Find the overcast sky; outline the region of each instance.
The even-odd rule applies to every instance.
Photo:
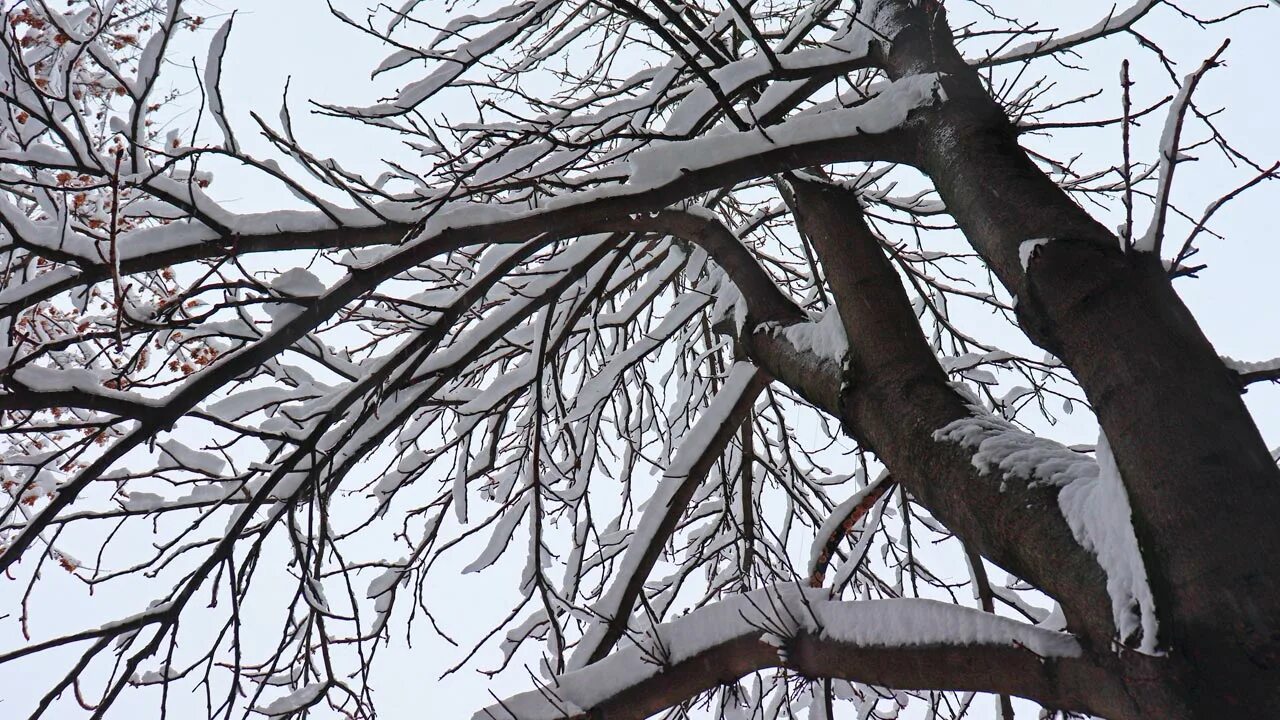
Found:
[[[318,153],[332,155],[350,166],[376,173],[377,158],[403,156],[403,150],[389,134],[308,113],[307,99],[344,105],[374,101],[421,72],[420,64],[373,86],[368,73],[388,51],[376,41],[349,28],[330,16],[321,0],[221,0],[223,8],[239,10],[227,57],[224,89],[246,141],[250,108],[274,122],[286,80],[299,136]],[[1215,226],[1229,241],[1206,240],[1197,261],[1210,264],[1200,280],[1180,281],[1179,288],[1221,353],[1241,359],[1259,360],[1280,355],[1280,317],[1276,275],[1280,257],[1275,209],[1280,193],[1275,185],[1244,196]],[[1253,21],[1233,24],[1227,67],[1210,76],[1198,94],[1202,107],[1226,106],[1222,125],[1241,146],[1262,160],[1280,158],[1280,135],[1275,130],[1280,104],[1275,77],[1280,14],[1273,9],[1253,14]],[[469,668],[439,686],[433,682],[439,667],[456,662],[461,652],[431,637],[430,643],[379,667],[378,698],[387,718],[411,717],[426,706],[442,717],[463,718],[489,701],[489,689],[502,696],[504,688],[490,687]],[[513,596],[512,574],[499,571],[441,591],[443,604],[451,597],[463,602],[439,610],[464,639],[486,629],[505,609],[499,598]],[[1164,39],[1182,74],[1189,72],[1214,50],[1222,35],[1204,32],[1166,9],[1156,9],[1141,25],[1150,37]],[[1023,0],[997,4],[1011,14],[1044,19],[1042,24],[1072,30],[1086,27],[1106,16],[1114,4],[1108,0]],[[1087,52],[1085,65],[1097,72],[1061,74],[1064,98],[1074,86],[1081,93],[1102,88],[1113,94],[1121,58],[1134,52],[1131,41],[1119,39]],[[1196,210],[1242,177],[1184,166],[1176,189]],[[1269,385],[1253,387],[1247,396],[1271,447],[1280,446],[1280,387]],[[246,183],[229,188],[220,181],[214,187],[244,210],[266,210],[291,199],[279,188]],[[1173,92],[1167,78],[1138,74],[1137,106]],[[1061,431],[1068,442],[1092,442],[1096,429],[1079,413]],[[1081,153],[1116,152],[1113,148],[1062,146],[1082,137],[1064,133],[1053,148],[1058,157]],[[1136,132],[1150,144],[1143,155],[1152,158],[1163,115]],[[1225,12],[1228,3],[1199,1],[1185,4],[1205,16]],[[345,0],[338,6],[360,19],[363,0]],[[443,16],[440,1],[427,0],[418,11]],[[489,667],[497,653],[486,652],[476,666]],[[457,114],[439,103],[426,113]],[[1148,58],[1135,56],[1135,67],[1149,67]],[[1138,214],[1137,228],[1146,228],[1146,216]]]
[[[391,135],[309,112],[308,100],[346,104],[370,103],[412,77],[410,70],[373,85],[368,75],[387,51],[385,47],[332,18],[322,0],[218,0],[209,25],[217,27],[222,13],[237,11],[236,26],[228,47],[222,88],[243,145],[256,154],[269,155],[266,144],[256,139],[251,109],[276,124],[286,80],[299,138],[317,154],[334,156],[350,167],[376,174],[379,158],[396,156],[404,150]],[[456,631],[462,650],[420,631],[414,651],[403,651],[403,634],[392,633],[397,647],[379,659],[375,693],[384,718],[435,717],[462,719],[492,701],[489,690],[500,696],[530,686],[518,673],[506,675],[506,685],[489,686],[487,679],[468,668],[442,682],[435,681],[442,669],[459,661],[468,645],[502,617],[514,592],[513,579],[523,558],[509,555],[491,572],[440,588],[436,608],[449,629]],[[1215,226],[1229,241],[1207,240],[1197,261],[1210,264],[1200,281],[1182,281],[1179,287],[1221,353],[1248,361],[1280,356],[1276,269],[1280,267],[1280,244],[1276,237],[1275,207],[1280,197],[1275,187],[1265,187],[1241,199]],[[1280,107],[1274,75],[1280,12],[1255,13],[1255,21],[1234,25],[1228,67],[1211,76],[1199,96],[1206,107],[1227,106],[1223,123],[1248,150],[1263,159],[1280,157],[1280,140],[1274,130]],[[262,211],[296,203],[283,188],[256,175],[227,169],[220,171],[211,191],[237,212]],[[1144,23],[1152,36],[1172,38],[1175,57],[1189,61],[1179,72],[1187,72],[1212,51],[1217,35],[1200,35],[1191,24],[1160,10]],[[1046,17],[1046,23],[1073,29],[1088,26],[1108,13],[1111,2],[1004,2],[1009,11]],[[1280,446],[1280,388],[1269,385],[1253,387],[1247,396],[1271,447]],[[1177,191],[1208,200],[1225,190],[1226,175],[1183,170]],[[1116,42],[1087,56],[1101,68],[1115,68],[1132,43]],[[1116,71],[1110,69],[1082,78],[1082,90],[1116,79]],[[182,40],[201,64],[208,32]],[[1157,97],[1168,93],[1168,85],[1151,78],[1139,91]],[[497,652],[483,652],[471,667],[493,668]],[[1207,14],[1222,11],[1222,2],[1189,3]],[[426,0],[421,11],[439,13],[439,0]],[[359,18],[360,0],[341,4]],[[9,694],[11,679],[0,679],[0,696]],[[1075,153],[1061,148],[1066,134],[1057,146],[1059,156]],[[1158,132],[1158,122],[1148,124],[1147,133]],[[435,106],[429,111],[447,113],[450,108]],[[1078,152],[1100,152],[1099,148],[1081,147]],[[449,577],[448,572],[435,572],[436,579]],[[176,118],[181,126],[189,112]]]

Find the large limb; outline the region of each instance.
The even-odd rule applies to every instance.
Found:
[[[653,629],[640,647],[626,648],[587,668],[560,677],[547,686],[505,700],[477,713],[473,720],[642,719],[686,701],[701,693],[761,669],[784,668],[806,678],[835,678],[895,688],[998,692],[1028,698],[1048,707],[1113,716],[1132,714],[1132,704],[1119,683],[1081,654],[1072,637],[1039,629],[972,609],[925,600],[833,601],[825,598],[826,590],[773,586],[711,605]]]
[[[299,250],[341,250],[395,244],[412,229],[412,224],[389,222],[371,227],[340,227],[311,231],[287,231],[256,235],[233,235],[184,243],[120,259],[119,274],[126,275],[152,271],[197,260],[236,256],[241,254]],[[0,294],[0,318],[13,316],[32,304],[53,298],[66,291],[111,279],[114,268],[107,262],[90,262],[80,257],[59,256],[44,246],[22,245],[36,255],[66,263],[65,269],[53,271],[46,276],[37,276],[36,281]],[[18,243],[22,244],[20,234],[10,227]]]
[[[876,237],[866,223],[855,191],[797,178],[792,183],[800,216],[797,220],[822,261],[848,341],[847,380],[833,386],[844,390],[834,401],[846,430],[877,455],[910,493],[951,530],[974,546],[983,556],[1037,586],[1061,603],[1073,629],[1100,647],[1106,647],[1114,632],[1104,576],[1094,556],[1079,545],[1058,506],[1057,488],[1014,476],[984,475],[974,467],[971,452],[934,439],[936,430],[971,414],[967,401],[952,386],[925,338],[900,279]]]
[[[1124,251],[1118,238],[1080,208],[1030,160],[1017,143],[1017,131],[985,90],[977,73],[957,54],[940,7],[894,0],[870,5],[867,22],[893,41],[879,47],[883,63],[893,78],[927,72],[945,72],[946,106],[917,118],[922,140],[917,163],[930,177],[967,238],[1017,300],[1020,322],[1031,338],[1060,357],[1080,381],[1114,450],[1133,511],[1133,519],[1160,621],[1159,642],[1186,671],[1185,697],[1198,717],[1218,717],[1227,705],[1234,717],[1268,717],[1280,700],[1280,567],[1266,559],[1280,557],[1280,535],[1273,524],[1280,513],[1280,473],[1240,397],[1239,386],[1172,287],[1157,255]],[[1033,251],[1025,269],[1019,251],[1031,239],[1049,239]]]

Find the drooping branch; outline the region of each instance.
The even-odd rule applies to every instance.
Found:
[[[607,593],[592,610],[602,616],[584,636],[570,662],[570,668],[580,668],[597,662],[606,656],[626,631],[629,620],[651,571],[676,528],[694,493],[726,450],[744,421],[749,416],[756,399],[768,383],[768,376],[747,363],[737,363],[705,413],[680,445],[665,473],[662,483],[652,496],[622,561],[622,568]]]
[[[885,473],[837,507],[818,531],[813,544],[808,572],[810,587],[822,587],[831,558],[837,553],[840,544],[881,499],[895,487],[896,483],[890,474]]]
[[[482,243],[510,243],[541,235],[547,240],[584,234],[596,223],[636,213],[651,212],[694,195],[780,170],[839,160],[882,159],[907,146],[909,136],[898,127],[917,106],[935,102],[935,78],[915,79],[888,90],[862,106],[790,122],[792,144],[765,142],[751,133],[715,136],[686,143],[672,143],[651,150],[647,161],[634,161],[628,191],[571,196],[550,208],[494,214],[494,208],[477,204],[450,205],[421,222],[393,254],[366,267],[354,268],[345,279],[308,303],[303,312],[279,325],[262,339],[220,360],[176,390],[127,436],[112,444],[102,455],[63,486],[26,529],[0,555],[0,570],[16,561],[51,519],[72,502],[82,490],[132,449],[170,425],[222,385],[280,353],[350,303],[389,278],[447,252]],[[691,167],[671,167],[670,161],[683,154],[706,160]],[[852,122],[852,128],[833,122],[835,115]]]
[[[716,217],[685,210],[668,209],[644,215],[634,215],[621,219],[610,219],[593,226],[601,230],[668,234],[686,241],[703,249],[727,275],[743,298],[751,317],[758,322],[772,322],[786,325],[809,320],[807,316],[794,301],[783,292],[760,264],[750,249],[723,223]]]

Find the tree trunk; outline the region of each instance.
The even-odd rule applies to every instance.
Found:
[[[1280,574],[1275,563],[1257,559],[1279,557],[1280,474],[1241,398],[1239,387],[1173,288],[1157,256],[1123,250],[1118,239],[1090,217],[1032,163],[1018,145],[1016,131],[951,44],[951,34],[942,17],[904,3],[890,3],[873,24],[884,29],[903,28],[884,51],[885,65],[895,77],[918,72],[945,72],[946,104],[921,116],[920,162],[968,239],[1016,299],[1021,323],[1031,339],[1060,357],[1080,382],[1114,451],[1133,510],[1133,521],[1155,600],[1163,660],[1136,663],[1156,666],[1177,688],[1189,718],[1270,718],[1280,704]],[[1019,251],[1023,242],[1048,238],[1023,269]],[[1146,708],[1143,717],[1179,716],[1181,708]],[[1125,671],[1132,686],[1147,682],[1146,671]]]

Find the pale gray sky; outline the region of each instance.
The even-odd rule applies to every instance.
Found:
[[[224,70],[223,90],[242,144],[256,154],[271,155],[248,114],[252,109],[275,124],[285,83],[291,77],[290,100],[298,136],[317,154],[336,157],[349,167],[376,173],[380,157],[394,158],[405,151],[391,135],[349,122],[311,114],[308,99],[347,105],[371,102],[413,76],[413,68],[371,85],[368,75],[387,49],[332,18],[321,0],[218,0],[219,12],[239,11]],[[466,649],[506,613],[523,557],[515,552],[482,576],[453,576],[447,567],[435,571],[436,582],[451,578],[435,595],[433,610],[462,647],[448,646],[419,623],[412,651],[405,650],[403,632],[393,632],[394,645],[380,656],[375,673],[376,698],[384,718],[436,717],[465,718],[497,697],[528,688],[531,683],[518,673],[509,673],[499,685],[468,668],[438,683],[440,671],[460,660]],[[1248,361],[1280,356],[1280,325],[1275,274],[1280,265],[1280,242],[1276,241],[1278,189],[1265,186],[1239,200],[1215,226],[1229,241],[1206,240],[1196,261],[1210,264],[1202,280],[1181,281],[1179,287],[1220,352]],[[1280,137],[1274,131],[1280,107],[1274,76],[1280,12],[1254,13],[1254,21],[1232,25],[1228,66],[1211,75],[1198,96],[1205,107],[1227,106],[1221,124],[1234,139],[1260,159],[1280,158]],[[279,186],[251,173],[222,168],[211,191],[239,212],[268,210],[296,202]],[[1201,35],[1192,25],[1158,9],[1144,24],[1151,36],[1165,39],[1186,73],[1216,46],[1216,34]],[[1067,3],[1039,0],[1005,5],[1069,29],[1086,27],[1107,14],[1112,2],[1092,0]],[[1089,51],[1083,63],[1099,71],[1064,75],[1064,87],[1088,91],[1105,82],[1113,95],[1121,56],[1132,53],[1132,42],[1118,41]],[[1203,170],[1188,165],[1181,170],[1177,188],[1195,209],[1225,190],[1228,176],[1214,167]],[[1247,398],[1271,446],[1280,445],[1280,387],[1268,385],[1251,388]],[[135,697],[119,707],[115,716],[151,717],[153,699]],[[31,678],[64,665],[68,656],[58,655],[19,668]],[[0,716],[7,716],[18,684],[10,673],[0,679]],[[1140,76],[1139,97],[1158,98],[1170,92],[1168,82]],[[183,39],[201,64],[209,32]],[[500,655],[490,647],[471,667],[494,668]],[[1151,158],[1160,120],[1149,121],[1138,137],[1151,143]],[[1188,4],[1206,15],[1222,11],[1223,3],[1201,1]],[[1088,421],[1078,415],[1059,432],[1084,434]],[[1058,157],[1075,153],[1063,147],[1077,136],[1063,133],[1053,145]],[[345,0],[340,6],[363,18],[361,0]],[[466,552],[451,556],[459,569],[471,558]],[[426,0],[423,10],[440,14],[435,0]],[[1107,148],[1082,145],[1078,152],[1107,152]],[[190,80],[174,72],[175,82],[188,86]],[[451,108],[436,105],[429,110],[448,114]],[[189,124],[189,114],[178,118],[178,125]]]

